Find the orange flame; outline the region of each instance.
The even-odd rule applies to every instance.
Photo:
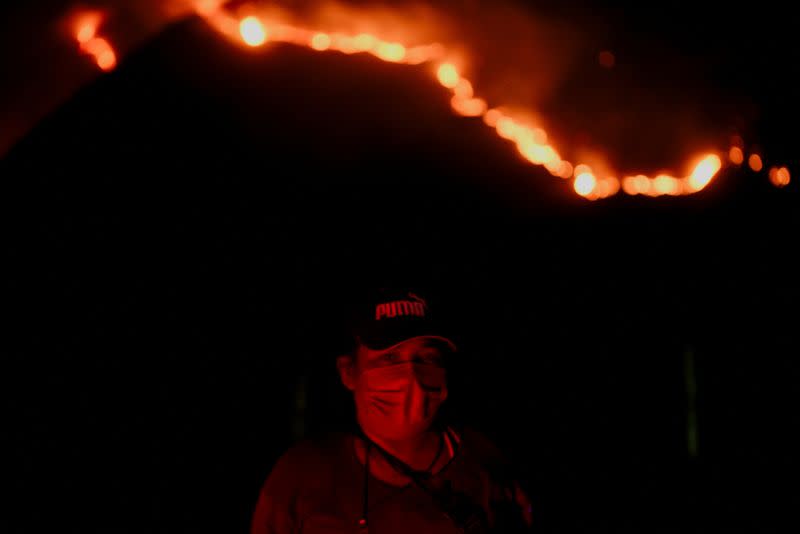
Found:
[[[93,11],[79,14],[75,19],[75,23],[74,34],[79,44],[85,44],[95,36],[98,28],[102,22],[103,16],[100,12]]]
[[[687,180],[690,191],[694,192],[699,191],[707,186],[721,167],[721,159],[715,154],[711,154],[704,157],[695,167]]]
[[[331,46],[332,41],[329,35],[322,33],[318,33],[313,36],[311,40],[310,45],[314,50],[321,51],[328,50]]]
[[[547,132],[542,128],[529,125],[495,108],[490,109],[486,101],[475,96],[473,84],[460,73],[453,62],[446,61],[438,64],[434,75],[442,86],[452,91],[451,106],[454,112],[462,116],[479,117],[501,137],[514,142],[520,155],[531,163],[542,166],[555,177],[568,178],[574,176],[573,187],[578,194],[591,199],[602,198],[615,194],[621,190],[628,194],[645,194],[651,196],[684,194],[696,192],[707,186],[721,167],[721,161],[717,155],[709,156],[698,164],[690,176],[680,179],[665,174],[652,178],[642,175],[624,178],[622,182],[610,175],[600,180],[587,166],[575,165],[561,158],[556,148],[549,144]],[[362,33],[352,36],[336,33],[316,32],[288,25],[278,25],[280,29],[270,33],[271,39],[307,46],[315,50],[338,50],[348,53],[367,52],[384,61],[412,64],[436,60],[443,55],[443,48],[437,43],[408,48],[400,43],[385,41],[369,33]],[[207,16],[214,26],[230,36],[230,21],[224,22],[226,15],[219,12]],[[600,56],[601,63],[609,67],[613,65],[614,59],[612,52],[604,51]]]
[[[454,89],[460,80],[460,77],[454,65],[450,63],[442,63],[437,70],[437,77],[440,83],[445,87],[449,89]]]
[[[267,35],[266,30],[260,20],[254,16],[248,16],[242,20],[239,26],[240,33],[245,43],[251,46],[256,47],[262,45],[267,39]]]
[[[597,180],[590,170],[584,170],[578,174],[577,169],[573,185],[576,192],[582,196],[586,197],[591,195],[597,185]]]
[[[105,38],[97,36],[98,29],[103,19],[103,15],[98,12],[85,12],[77,16],[74,32],[74,36],[83,52],[92,56],[100,69],[104,71],[110,71],[116,66],[117,62],[116,54],[112,46]]]
[[[358,35],[354,38],[354,42],[356,50],[361,51],[367,51],[372,49],[377,41],[375,37],[369,34],[363,33]]]
[[[761,157],[756,153],[750,155],[748,159],[748,164],[751,169],[756,172],[761,171],[763,167],[763,163]]]
[[[653,179],[652,186],[655,193],[659,195],[677,195],[680,191],[680,183],[677,178],[667,175],[658,175]]]
[[[789,171],[786,167],[772,167],[769,172],[769,178],[773,185],[777,187],[784,187],[789,184],[791,179]]]
[[[454,111],[460,115],[470,117],[477,117],[483,115],[487,109],[487,105],[485,101],[479,98],[472,98],[462,99],[455,96],[451,100],[451,106]]]
[[[737,146],[732,146],[729,151],[729,159],[733,164],[737,165],[741,165],[744,160],[744,156],[743,152],[741,148]]]
[[[406,57],[406,50],[404,46],[398,43],[391,43],[381,42],[376,49],[376,56],[383,60],[390,62],[400,62]]]
[[[194,9],[199,15],[204,16],[211,15],[221,9],[226,0],[193,0]]]
[[[640,173],[617,178],[618,174],[597,158],[590,158],[595,170],[580,162],[573,163],[562,158],[557,148],[550,143],[546,131],[528,120],[496,107],[491,108],[485,100],[477,96],[472,82],[463,75],[443,46],[436,42],[413,46],[382,39],[372,33],[361,32],[352,35],[299,27],[268,17],[253,15],[254,11],[248,7],[247,16],[235,16],[226,10],[224,0],[190,0],[195,10],[215,29],[232,39],[252,47],[263,45],[267,41],[289,43],[319,51],[333,50],[348,54],[367,53],[383,61],[412,65],[436,62],[435,77],[442,86],[452,92],[451,107],[456,114],[468,117],[479,117],[501,137],[513,142],[522,158],[533,164],[544,167],[551,175],[565,179],[573,178],[573,189],[582,196],[591,199],[603,198],[619,193],[653,196],[692,194],[706,188],[722,167],[722,161],[716,153],[703,156],[688,175],[681,178],[661,173],[652,178]],[[101,13],[84,13],[76,21],[75,36],[83,51],[93,55],[100,69],[110,70],[117,64],[116,54],[108,41],[96,35],[102,19]],[[726,160],[738,166],[744,162],[743,141],[739,136],[733,136]],[[789,169],[773,167],[770,171],[770,180],[779,187],[789,183]],[[616,59],[611,51],[603,50],[597,56],[601,66],[612,68]],[[751,154],[747,161],[751,169],[759,172],[764,165],[758,154]]]

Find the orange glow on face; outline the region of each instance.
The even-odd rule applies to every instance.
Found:
[[[763,163],[761,157],[757,154],[751,154],[748,159],[748,164],[752,171],[758,172],[761,171],[763,167]]]
[[[740,165],[744,160],[744,155],[742,149],[737,146],[732,146],[729,151],[729,160],[736,165]]]
[[[784,167],[776,168],[778,167],[772,167],[769,172],[769,178],[771,183],[777,187],[784,187],[790,183],[790,174],[788,168]]]
[[[258,18],[254,16],[250,16],[243,19],[240,24],[239,29],[242,38],[246,44],[254,47],[262,45],[266,41],[267,37],[266,29]]]

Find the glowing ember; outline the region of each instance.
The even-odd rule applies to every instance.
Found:
[[[748,164],[751,169],[756,172],[761,171],[763,167],[763,163],[761,157],[757,154],[751,154],[748,160]]]
[[[460,80],[460,77],[454,65],[448,63],[444,63],[437,69],[437,77],[440,83],[445,87],[451,89],[455,88]]]
[[[82,26],[78,31],[76,37],[79,43],[83,44],[91,40],[94,36],[97,28],[90,25]]]
[[[103,19],[103,14],[96,12],[89,12],[79,15],[76,19],[75,31],[74,36],[83,52],[92,56],[100,69],[104,71],[108,71],[113,70],[117,63],[116,53],[111,45],[105,38],[97,36],[98,29]]]
[[[453,89],[454,93],[457,97],[465,99],[472,98],[474,94],[472,85],[467,79],[461,78]]]
[[[406,54],[406,50],[404,46],[398,43],[380,43],[376,50],[377,57],[386,61],[393,62],[399,62],[403,60]]]
[[[688,179],[688,185],[692,191],[699,191],[707,186],[721,167],[721,159],[714,153],[703,158],[695,167]]]
[[[737,146],[732,146],[729,151],[729,159],[733,164],[737,165],[741,165],[744,160],[744,156],[743,152],[741,148]]]
[[[316,33],[311,40],[311,47],[315,50],[319,51],[323,51],[329,49],[331,45],[331,40],[330,36],[324,33]]]
[[[116,55],[113,49],[106,39],[99,37],[93,37],[81,46],[82,50],[94,57],[98,67],[105,71],[111,71],[116,65]]]
[[[573,174],[574,170],[572,164],[567,161],[562,160],[559,164],[558,167],[554,173],[557,176],[566,179],[570,178]]]
[[[769,172],[769,178],[772,184],[778,187],[784,187],[790,183],[790,175],[789,170],[785,167],[775,168],[777,167],[772,167]]]
[[[502,117],[502,113],[496,109],[490,109],[484,114],[483,119],[486,125],[493,128],[497,128],[497,123]]]
[[[75,37],[80,44],[86,43],[96,35],[98,27],[102,21],[102,14],[98,12],[87,12],[76,17],[75,30]]]
[[[451,105],[453,110],[460,115],[474,117],[481,116],[486,111],[487,105],[485,101],[479,98],[460,99],[455,95],[451,100]]]
[[[628,176],[623,179],[622,183],[622,187],[625,192],[630,195],[645,194],[645,195],[650,194],[651,182],[647,176],[643,175],[636,175],[634,176]]]
[[[584,171],[577,175],[576,175],[573,186],[577,193],[583,196],[589,196],[594,191],[597,181],[594,175],[588,171]]]
[[[194,7],[196,12],[201,15],[210,15],[217,11],[221,8],[222,4],[224,4],[225,0],[194,0]]]
[[[266,29],[257,17],[253,16],[249,16],[242,20],[239,27],[240,33],[245,43],[254,47],[262,45],[266,41],[267,37]]]
[[[358,35],[354,38],[354,42],[356,50],[361,51],[368,51],[374,47],[377,40],[374,36],[367,34],[362,33]]]
[[[657,175],[653,181],[652,185],[655,192],[660,195],[674,195],[679,194],[680,188],[678,179],[667,175]]]
[[[339,34],[333,34],[332,37],[332,47],[344,53],[348,54],[352,54],[358,52],[355,46],[353,38]]]
[[[97,55],[96,60],[98,65],[101,69],[105,71],[109,71],[113,69],[116,65],[116,54],[110,48]]]

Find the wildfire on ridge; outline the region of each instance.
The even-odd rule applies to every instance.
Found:
[[[399,42],[383,40],[379,36],[364,32],[353,34],[302,27],[266,17],[247,5],[243,16],[234,14],[225,9],[221,0],[193,0],[194,11],[218,31],[233,41],[255,48],[274,42],[288,43],[321,52],[332,51],[348,54],[367,53],[383,61],[410,65],[431,64],[434,78],[452,94],[450,105],[455,114],[467,117],[478,117],[499,136],[513,143],[522,157],[532,164],[542,166],[553,176],[572,181],[572,187],[577,194],[592,200],[605,198],[621,192],[630,195],[660,196],[693,194],[707,187],[726,163],[738,166],[746,161],[751,171],[760,172],[765,167],[761,155],[755,152],[745,154],[743,140],[735,135],[724,159],[714,150],[700,151],[693,164],[687,165],[687,173],[678,177],[664,172],[651,177],[645,174],[620,174],[601,162],[571,162],[563,158],[542,127],[498,106],[489,106],[488,102],[475,94],[473,83],[463,75],[456,62],[440,43],[407,46]],[[107,39],[97,34],[105,14],[91,10],[75,17],[74,34],[81,51],[93,57],[98,67],[106,72],[115,69],[118,56]],[[769,171],[769,180],[777,187],[785,187],[791,180],[787,167],[772,166]],[[613,53],[603,50],[598,61],[609,69],[614,63]]]

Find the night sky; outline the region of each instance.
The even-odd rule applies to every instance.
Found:
[[[464,360],[453,373],[451,416],[481,429],[508,452],[533,498],[539,532],[784,532],[800,502],[797,486],[798,366],[798,174],[793,93],[776,71],[794,58],[785,18],[766,8],[750,16],[751,32],[742,17],[708,5],[687,23],[678,7],[656,13],[653,7],[588,9],[584,4],[579,16],[607,21],[609,48],[632,51],[631,42],[658,42],[672,54],[713,67],[698,94],[721,96],[695,104],[715,118],[733,101],[750,103],[746,130],[794,171],[793,183],[780,190],[749,169],[728,168],[701,194],[677,198],[616,197],[592,203],[574,194],[569,183],[528,164],[479,120],[452,114],[446,93],[424,69],[277,45],[267,54],[245,53],[195,18],[173,24],[128,54],[117,69],[82,86],[25,134],[0,161],[6,325],[3,346],[4,479],[16,497],[0,521],[2,532],[246,532],[258,489],[278,455],[301,437],[349,425],[349,399],[335,377],[334,358],[343,348],[342,315],[347,299],[374,285],[408,283],[431,290],[456,326]],[[687,374],[696,382],[697,450],[692,455],[687,436]],[[551,106],[567,120],[566,97],[583,94],[573,79]],[[629,134],[620,136],[613,153],[638,160]],[[704,35],[698,20],[720,13],[728,24]],[[566,8],[541,4],[538,9],[555,14]],[[4,94],[19,96],[5,77]],[[756,60],[760,77],[743,67]]]

